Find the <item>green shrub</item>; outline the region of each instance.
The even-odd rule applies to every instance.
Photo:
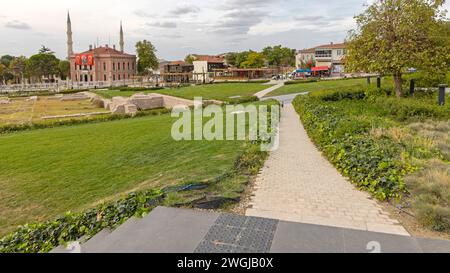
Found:
[[[287,81],[283,84],[286,85],[290,85],[299,84],[310,83],[317,82],[320,80],[316,79],[299,79],[297,80]]]
[[[252,80],[244,81],[228,80],[223,80],[225,81],[213,82],[210,84],[221,84],[238,83],[258,83],[263,84],[268,83],[271,81],[269,80]]]
[[[405,180],[412,194],[412,207],[419,222],[425,226],[437,231],[450,231],[450,164],[435,159],[428,162],[423,169],[413,175],[407,176]]]
[[[255,102],[259,101],[259,98],[255,96],[245,96],[236,98],[228,99],[227,99],[226,103],[228,104],[232,104],[234,105],[247,103],[251,102]]]

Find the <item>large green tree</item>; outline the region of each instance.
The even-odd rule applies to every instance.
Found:
[[[4,84],[4,80],[3,75],[6,69],[6,68],[1,62],[0,64],[0,84]]]
[[[29,58],[26,64],[26,70],[29,76],[38,79],[38,81],[41,81],[43,77],[51,78],[51,76],[59,74],[59,64],[60,60],[56,57],[52,51],[47,50],[43,53],[39,53],[34,55]],[[41,48],[40,52],[43,52]]]
[[[69,76],[70,70],[70,62],[65,60],[61,60],[58,65],[58,69],[60,78],[64,80]]]
[[[250,52],[247,56],[246,60],[240,64],[240,67],[243,68],[259,68],[263,67],[265,63],[265,59],[263,54],[262,53],[254,52]]]
[[[9,65],[9,70],[13,75],[14,79],[14,83],[18,84],[22,82],[22,81],[25,77],[27,58],[23,56],[19,56],[21,57],[16,57],[12,59]]]
[[[5,55],[1,57],[0,58],[0,64],[3,65],[2,73],[0,74],[1,80],[5,83],[6,83],[14,78],[14,77],[13,73],[9,69],[11,61],[16,57],[9,55]]]
[[[286,67],[291,66],[295,66],[295,58],[296,50],[294,49],[287,48],[280,45],[279,45],[272,47],[270,46],[263,49],[262,53],[270,66],[278,66],[276,67],[282,66]]]
[[[362,13],[356,17],[357,29],[350,31],[347,43],[348,53],[346,60],[346,69],[350,71],[358,71],[373,72],[383,74],[392,74],[394,78],[394,85],[397,97],[402,97],[402,74],[410,67],[428,70],[434,70],[434,73],[445,73],[449,54],[448,37],[449,30],[446,21],[446,12],[441,8],[445,0],[377,0]]]
[[[146,75],[150,73],[150,70],[155,69],[157,69],[159,64],[158,60],[156,56],[156,51],[157,51],[153,44],[150,41],[144,40],[142,41],[137,42],[136,46],[136,50],[138,57],[138,63],[137,67],[138,73],[142,75]]]

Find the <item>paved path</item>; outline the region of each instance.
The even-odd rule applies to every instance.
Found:
[[[261,99],[262,98],[266,95],[279,88],[283,86],[284,85],[284,81],[280,82],[277,82],[277,84],[272,86],[271,87],[266,89],[259,92],[254,95],[255,96]]]
[[[403,227],[378,205],[376,201],[370,199],[368,194],[358,190],[337,171],[321,154],[309,138],[299,119],[291,103],[283,107],[280,128],[280,147],[270,155],[261,173],[256,180],[256,188],[246,215],[278,219],[288,221],[347,228],[402,235],[409,235]]]

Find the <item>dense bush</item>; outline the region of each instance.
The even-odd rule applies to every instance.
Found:
[[[437,231],[450,231],[450,164],[437,160],[431,160],[422,170],[417,173],[406,177],[406,182],[408,187],[412,193],[412,207],[419,222],[425,226]]]
[[[213,84],[220,84],[237,83],[259,83],[261,84],[268,83],[271,81],[269,80],[251,80],[243,81],[229,80],[226,80],[222,81],[215,81],[210,83]]]
[[[438,87],[439,84],[446,84],[450,86],[450,72],[449,72],[445,75],[440,75],[436,73],[419,72],[415,72],[415,73],[406,74],[403,76],[404,82],[405,87],[409,88],[409,84],[411,79],[415,79],[415,85],[418,87],[430,88],[431,87]]]
[[[235,98],[229,99],[228,98],[226,104],[232,104],[234,105],[247,103],[251,102],[255,102],[259,101],[259,98],[255,96],[244,96],[242,97]]]
[[[286,85],[292,85],[297,84],[310,83],[317,82],[320,80],[316,79],[299,79],[297,80],[287,81],[283,84]]]
[[[135,92],[139,92],[155,90],[160,90],[165,89],[162,87],[122,87],[118,88],[112,88],[112,90],[127,91]]]

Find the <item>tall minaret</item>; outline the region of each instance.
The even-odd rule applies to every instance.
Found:
[[[70,56],[73,55],[73,45],[72,32],[71,21],[69,12],[68,11],[67,20],[67,54],[68,54],[67,58],[70,59]]]
[[[124,35],[122,26],[122,22],[121,20],[120,25],[120,50],[123,54],[124,52]]]

